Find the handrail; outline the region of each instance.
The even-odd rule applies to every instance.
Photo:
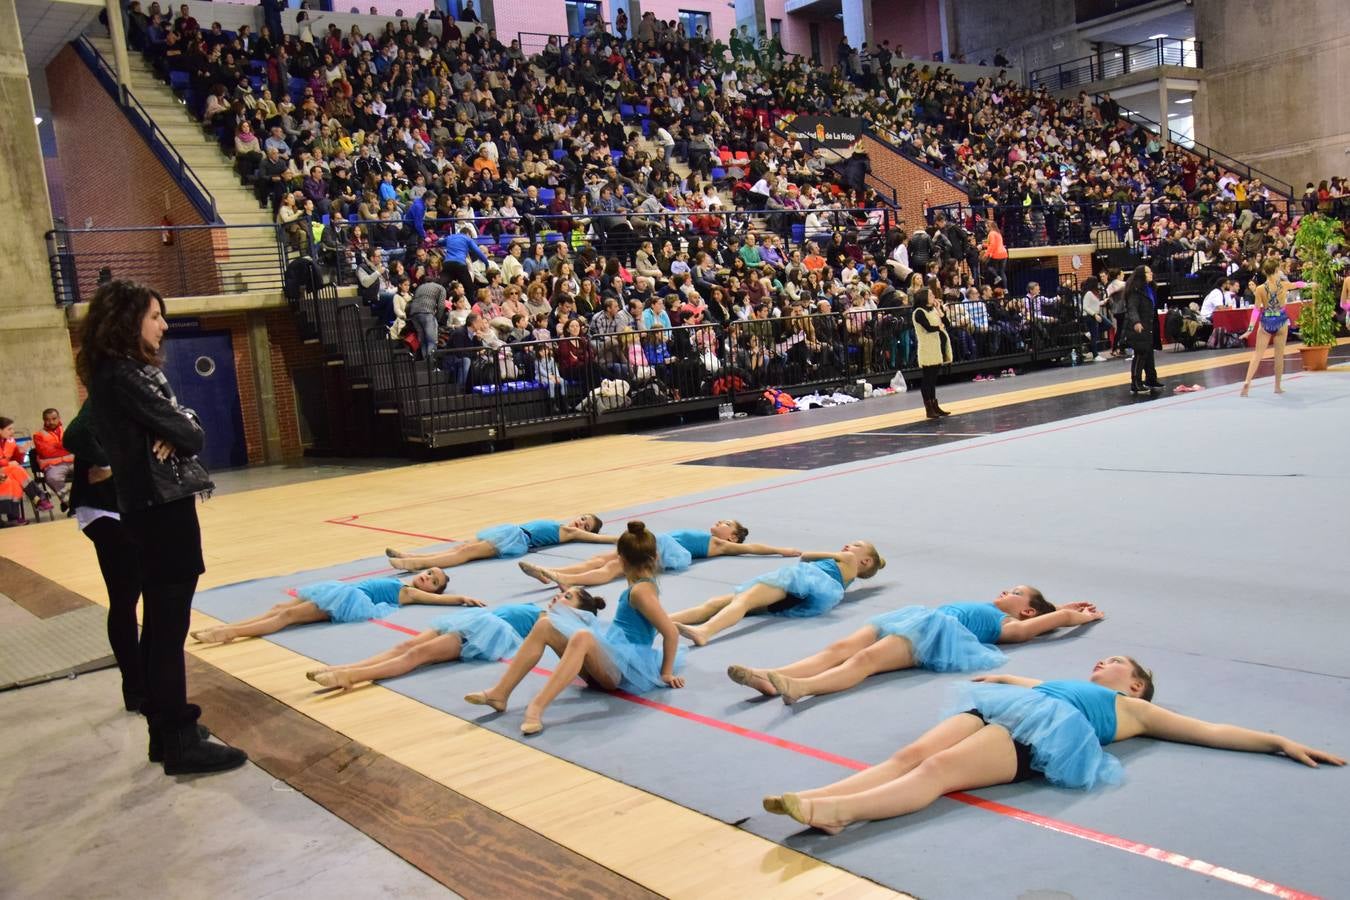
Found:
[[[1168,133],[1170,141],[1200,157],[1217,161],[1224,166],[1242,174],[1247,178],[1258,177],[1267,185],[1288,199],[1292,199],[1294,195],[1293,185],[1172,129],[1168,126]],[[1144,126],[1158,134],[1162,135],[1162,124],[1136,111],[1122,106],[1120,110],[1121,116],[1131,121]],[[1102,94],[1093,94],[1093,101],[1100,101]]]
[[[86,36],[82,34],[72,45],[80,57],[89,67],[96,78],[121,109],[126,117],[177,182],[197,210],[208,223],[221,223],[215,198],[202,180],[195,172],[149,113],[127,86],[119,84],[113,68]]]
[[[906,149],[904,144],[899,135],[890,129],[872,122],[866,122],[864,128],[864,134],[872,138],[925,171],[963,193],[968,194],[968,189],[963,183],[944,172],[935,168]]]
[[[1099,53],[1087,55],[1037,69],[1028,73],[1028,86],[1033,89],[1041,87],[1057,90],[1169,65],[1185,68],[1203,68],[1202,42],[1192,39],[1159,38],[1134,44],[1117,46],[1109,57]]]

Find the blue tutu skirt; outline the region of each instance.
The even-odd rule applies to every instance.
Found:
[[[917,666],[937,672],[974,671],[998,667],[1006,661],[1006,656],[1001,650],[982,643],[957,619],[929,607],[911,606],[869,618],[867,622],[877,630],[878,637],[895,636],[905,638],[911,644]]]
[[[484,529],[476,534],[477,539],[488,542],[494,546],[499,558],[513,558],[525,555],[529,549],[528,534],[515,524],[505,524]]]
[[[1289,321],[1288,314],[1282,311],[1277,315],[1268,315],[1262,314],[1260,317],[1260,323],[1265,331],[1269,334],[1273,335],[1278,333]]]
[[[337,581],[324,581],[300,587],[296,593],[298,599],[311,602],[327,613],[331,621],[338,623],[360,622],[383,617],[397,610],[399,604],[385,604],[377,603],[353,585]]]
[[[763,584],[784,590],[790,601],[757,612],[788,617],[811,617],[820,615],[832,609],[840,603],[844,596],[844,589],[842,585],[822,569],[812,564],[797,562],[772,571],[737,586],[734,593],[741,593],[756,584]]]
[[[473,608],[453,612],[437,617],[430,622],[430,627],[442,634],[454,633],[459,635],[461,642],[460,659],[465,660],[477,660],[496,661],[513,655],[521,645],[523,639],[507,622],[483,608]]]
[[[680,572],[689,568],[692,563],[692,556],[689,551],[667,534],[657,534],[656,538],[659,558],[662,569],[667,572]]]
[[[1032,748],[1032,768],[1041,773],[1054,785],[1087,790],[1106,784],[1119,784],[1123,776],[1123,769],[1119,759],[1102,749],[1090,721],[1071,704],[1034,690],[1011,685],[975,683],[958,686],[958,699],[946,713],[952,715],[977,708],[988,723],[1004,726],[1014,738]]]
[[[622,630],[612,624],[604,626],[590,613],[561,606],[547,612],[549,620],[560,633],[569,638],[581,630],[590,630],[607,658],[610,676],[618,683],[619,689],[634,694],[642,694],[666,686],[661,676],[664,649],[659,646],[634,644],[628,641]],[[674,669],[677,673],[683,669],[685,652],[682,647],[677,653]]]

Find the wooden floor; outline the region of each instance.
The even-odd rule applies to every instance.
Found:
[[[806,897],[897,896],[889,889],[418,703],[377,685],[335,701],[316,693],[302,675],[313,661],[266,641],[243,641],[221,647],[188,647],[196,663],[208,664],[371,751],[501,815],[647,890],[671,897]],[[459,539],[506,518],[503,509],[520,510],[520,517],[570,517],[585,511],[627,508],[760,479],[778,470],[679,465],[689,460],[776,445],[784,441],[778,434],[714,443],[696,443],[634,435],[603,437],[216,497],[200,507],[207,567],[203,588],[338,564],[378,554],[384,546],[414,547],[440,539]],[[0,557],[6,557],[96,601],[105,594],[91,547],[69,521],[0,533]],[[1108,375],[1011,392],[947,404],[955,414],[1128,383],[1128,373],[1114,366]],[[794,429],[793,442],[918,421],[921,409]],[[1228,356],[1159,366],[1163,377],[1233,364],[1239,358]],[[215,624],[212,618],[194,613],[193,627]]]

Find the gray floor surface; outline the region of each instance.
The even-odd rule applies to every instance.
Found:
[[[1038,585],[1052,601],[1091,600],[1107,611],[1106,622],[1010,650],[1005,672],[1044,678],[1087,677],[1093,661],[1110,654],[1133,654],[1158,673],[1158,702],[1178,712],[1275,731],[1344,753],[1350,748],[1350,661],[1343,644],[1350,617],[1344,598],[1350,571],[1344,532],[1334,526],[1350,495],[1344,460],[1350,433],[1350,377],[1332,374],[1290,378],[1286,396],[1273,397],[1268,378],[1245,401],[1229,386],[1044,426],[696,495],[645,509],[599,511],[612,524],[641,514],[656,530],[703,526],[723,516],[745,520],[755,540],[828,550],[858,536],[876,541],[890,564],[875,580],[857,584],[842,607],[813,620],[753,619],[688,655],[687,688],[650,694],[647,699],[755,733],[759,738],[594,692],[569,691],[548,711],[546,732],[531,745],[924,898],[995,897],[1054,890],[1080,897],[1238,896],[1249,892],[1229,882],[946,799],[909,818],[861,826],[831,839],[759,811],[760,795],[820,785],[851,773],[813,750],[869,763],[881,759],[937,722],[961,676],[911,672],[878,677],[853,692],[787,707],[747,692],[724,678],[727,664],[784,664],[852,631],[871,615],[907,604],[986,599],[1018,581]],[[1312,893],[1343,896],[1350,877],[1341,823],[1350,800],[1350,770],[1307,769],[1284,759],[1136,740],[1112,748],[1124,760],[1128,782],[1118,788],[1083,794],[1031,783],[979,791],[980,797]],[[460,698],[497,680],[497,664],[463,663],[430,668],[384,685],[506,735],[517,736],[520,711],[543,680],[528,677],[505,716],[486,715]],[[350,662],[387,648],[403,636],[376,623],[308,626],[275,636],[276,642],[326,662]],[[379,570],[373,557],[333,569],[223,588],[199,595],[199,608],[228,620],[255,614],[300,583]],[[662,581],[662,601],[671,611],[697,602],[779,562],[745,558],[710,560]],[[453,571],[453,589],[498,603],[548,596],[507,561],[487,561]],[[422,628],[440,609],[408,606],[389,618],[405,628]],[[559,559],[590,555],[578,545],[544,554]]]
[[[0,694],[0,731],[4,761],[0,775],[0,898],[250,898],[452,898],[457,896],[368,837],[253,765],[211,777],[172,779],[147,763],[144,720],[121,710],[120,678],[110,670]]]

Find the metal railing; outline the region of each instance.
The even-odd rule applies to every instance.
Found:
[[[438,349],[418,359],[358,302],[338,299],[331,286],[293,298],[294,308],[311,334],[343,361],[349,386],[368,391],[377,411],[399,416],[401,436],[409,443],[433,447],[507,439],[546,432],[589,431],[627,420],[662,417],[726,404],[748,407],[768,388],[829,392],[862,381],[880,384],[917,365],[917,342],[909,306],[689,325],[597,335],[577,335]],[[964,301],[946,306],[956,373],[1057,360],[1092,343],[1076,294],[1066,289],[1057,297]]]
[[[1170,141],[1201,159],[1215,163],[1249,180],[1257,177],[1267,186],[1288,198],[1294,197],[1293,185],[1222,152],[1197,141],[1192,137],[1167,127],[1167,132]],[[1159,135],[1163,134],[1163,125],[1140,112],[1121,106],[1120,111],[1121,117]],[[1102,95],[1094,95],[1093,99],[1099,101]]]
[[[126,117],[159,159],[206,222],[217,223],[221,221],[214,196],[176,148],[151,115],[126,85],[119,85],[115,70],[93,45],[87,36],[82,35],[72,43],[77,53],[111,97],[115,100]]]
[[[954,168],[946,164],[940,169],[912,149],[899,134],[884,126],[869,121],[866,125],[864,133],[891,151],[896,153],[935,177],[963,192],[967,192],[967,187]]]
[[[1031,71],[1028,76],[1028,84],[1033,89],[1044,87],[1052,91],[1088,85],[1097,81],[1166,66],[1193,68],[1203,68],[1203,43],[1193,39],[1161,38],[1130,45],[1117,45],[1103,44],[1099,52]]]
[[[295,251],[289,249],[283,230],[273,225],[183,225],[175,226],[112,227],[87,229],[55,229],[46,233],[53,289],[59,304],[88,301],[100,282],[109,278],[130,279],[148,283],[167,297],[198,296],[281,290],[286,264]]]

